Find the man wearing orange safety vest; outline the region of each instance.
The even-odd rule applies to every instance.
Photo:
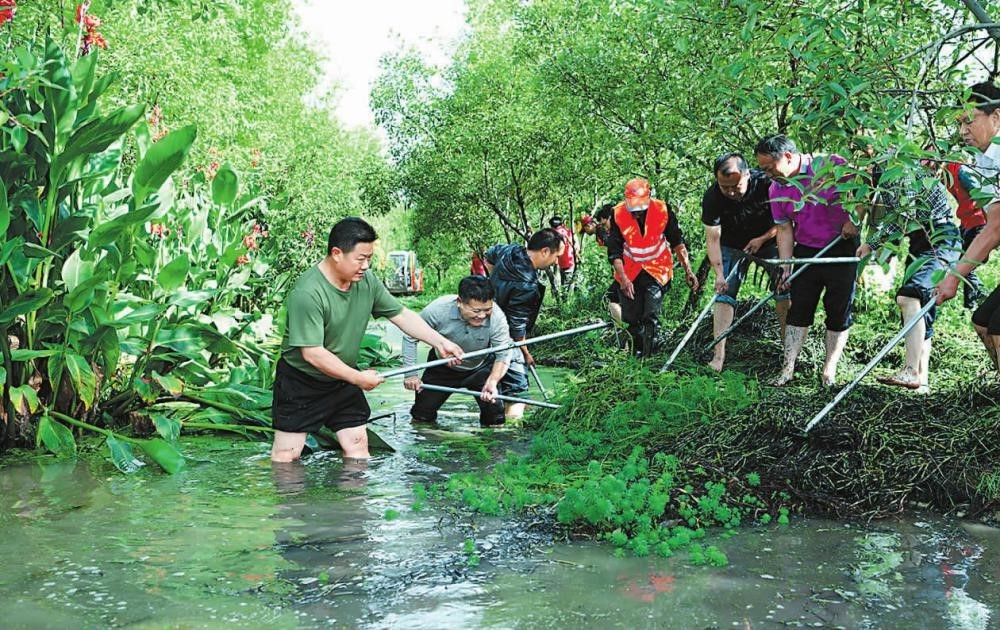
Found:
[[[648,180],[636,178],[626,183],[624,201],[615,207],[607,241],[608,257],[615,269],[615,277],[619,284],[622,315],[633,341],[636,356],[645,357],[655,351],[664,291],[668,288],[673,276],[674,256],[684,269],[686,282],[695,291],[698,287],[698,281],[692,270],[684,239],[676,215],[663,200],[652,199]]]

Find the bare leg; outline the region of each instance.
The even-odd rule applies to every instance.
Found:
[[[525,406],[523,403],[505,403],[505,421],[520,421],[523,417]]]
[[[623,321],[622,316],[621,304],[613,302],[609,302],[609,311],[612,318],[617,324],[621,325]]]
[[[286,463],[299,459],[305,444],[306,437],[306,433],[294,433],[275,430],[272,448],[271,457],[272,461]]]
[[[793,377],[796,359],[800,352],[808,331],[808,327],[793,326],[789,325],[786,329],[783,348],[784,356],[784,363],[782,371],[772,384],[776,386],[782,386],[789,382]]]
[[[734,318],[734,309],[732,305],[724,302],[716,302],[713,314],[713,334],[716,338],[731,325]],[[714,357],[708,364],[714,371],[718,372],[722,371],[725,358],[725,350],[726,340],[724,339],[715,345],[714,350]]]
[[[336,432],[337,438],[342,450],[345,461],[364,459],[368,459],[370,456],[368,448],[367,431],[365,424],[360,426],[343,429]]]
[[[926,330],[926,325],[922,317],[910,330],[905,337],[905,363],[903,369],[891,378],[901,383],[910,383],[918,386],[922,383],[921,362],[924,351],[924,345]],[[897,300],[904,323],[913,319],[919,312],[921,305],[917,298],[898,296]]]
[[[825,341],[826,357],[821,378],[821,383],[825,386],[829,387],[835,385],[837,365],[845,347],[850,332],[846,330],[844,331],[827,331]]]
[[[920,387],[917,392],[926,393],[929,391],[929,362],[932,346],[932,340],[928,338],[923,341],[923,351],[921,355],[919,370],[920,380]]]
[[[782,300],[775,303],[775,310],[779,321],[780,329],[780,337],[783,341],[784,337],[785,339],[787,315],[791,305],[791,300]]]

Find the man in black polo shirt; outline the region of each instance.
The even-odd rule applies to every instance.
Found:
[[[763,258],[777,258],[776,231],[770,208],[768,192],[771,180],[764,172],[751,168],[740,153],[726,153],[717,158],[714,165],[715,182],[708,187],[702,199],[702,221],[705,226],[707,254],[716,276],[715,290],[714,335],[718,336],[732,324],[738,291],[748,271],[749,260],[738,255],[740,251]],[[785,317],[789,306],[789,297],[787,293],[776,296],[776,310],[781,327],[781,338],[784,338]],[[726,340],[721,340],[714,348],[714,356],[708,366],[720,372],[724,365]],[[735,263],[739,267],[726,281]]]

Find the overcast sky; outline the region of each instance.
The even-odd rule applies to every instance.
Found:
[[[384,54],[398,49],[401,42],[415,46],[427,54],[432,62],[443,63],[447,58],[452,45],[464,26],[464,0],[296,0],[295,4],[303,26],[320,52],[327,57],[325,69],[328,78],[340,84],[337,114],[347,127],[374,124],[368,102],[370,88],[378,73],[378,59]]]

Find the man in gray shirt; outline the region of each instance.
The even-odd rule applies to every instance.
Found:
[[[430,327],[468,352],[512,343],[505,314],[493,301],[493,290],[487,278],[480,276],[468,276],[460,282],[458,295],[447,295],[439,297],[425,307],[419,315]],[[422,378],[415,372],[408,373],[404,382],[405,388],[416,392],[415,403],[411,409],[412,420],[420,422],[435,422],[439,408],[450,397],[449,393],[422,389],[423,383],[482,392],[478,399],[481,426],[500,426],[505,422],[504,405],[495,398],[498,392],[498,385],[507,373],[511,358],[511,349],[491,355],[478,357],[453,365],[443,365],[425,369]],[[416,339],[406,336],[403,342],[403,366],[413,366],[416,362]],[[428,354],[428,360],[436,359],[433,350]]]

